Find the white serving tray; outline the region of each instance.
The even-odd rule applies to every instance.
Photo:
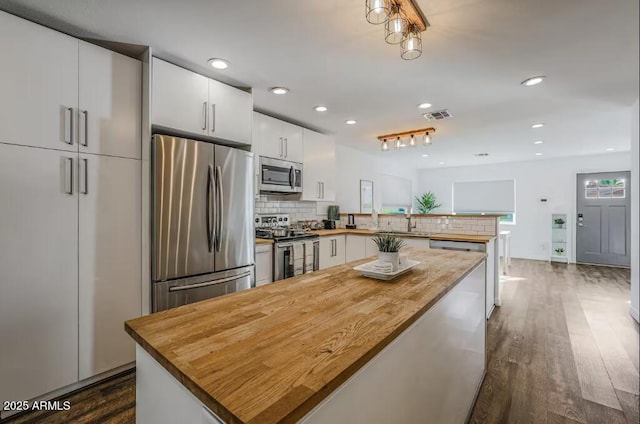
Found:
[[[365,277],[388,281],[394,278],[407,272],[420,263],[419,261],[407,259],[405,265],[399,267],[397,271],[393,271],[387,272],[381,271],[374,269],[372,265],[378,262],[377,260],[372,262],[367,263],[357,266],[352,269],[356,270],[361,271]]]

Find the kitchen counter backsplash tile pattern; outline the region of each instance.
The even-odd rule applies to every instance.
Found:
[[[411,216],[411,223],[417,226],[411,231],[420,232],[456,234],[483,235],[496,235],[497,227],[497,218],[493,217],[440,217]],[[380,216],[378,219],[378,229],[382,230],[397,231],[407,231],[407,221],[405,215],[399,215],[397,216]],[[369,229],[373,228],[372,218],[369,216],[355,216],[355,223],[358,228],[365,229]]]
[[[466,217],[462,216],[450,217],[436,216],[432,217],[422,216],[411,216],[411,223],[417,225],[412,231],[419,232],[478,235],[496,235],[498,217]],[[260,196],[255,205],[255,214],[284,213],[289,214],[292,223],[307,220],[320,220],[327,219],[326,205],[317,202],[282,200],[278,200],[265,196]],[[379,230],[402,231],[407,231],[407,221],[405,215],[391,216],[386,215],[378,217],[378,226]],[[355,215],[355,223],[358,229],[373,229],[372,216],[363,216]],[[335,222],[338,228],[344,228],[347,219]],[[321,210],[326,212],[320,214]]]
[[[288,214],[292,223],[296,223],[297,221],[312,220],[318,220],[327,219],[327,214],[321,215],[317,214],[317,206],[316,202],[302,201],[275,200],[266,196],[261,196],[255,203],[255,213],[263,215],[271,213]]]

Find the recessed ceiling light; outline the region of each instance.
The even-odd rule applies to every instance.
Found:
[[[544,126],[546,124],[542,123],[536,123],[531,125],[531,128],[540,128]]]
[[[216,69],[222,70],[228,68],[229,64],[227,60],[219,58],[213,58],[208,60],[209,65]]]
[[[347,120],[344,122],[348,125],[353,125],[357,123],[357,121],[352,119],[348,120]]]
[[[425,158],[429,156],[428,154],[423,154],[422,157]]]
[[[607,148],[606,151],[613,151],[616,149],[614,148]]]
[[[446,163],[444,162],[439,162],[440,165],[444,165]]]
[[[476,153],[475,156],[478,157],[486,157],[490,155],[487,153]]]
[[[532,142],[537,145],[543,144],[543,141],[541,140],[536,141]]]
[[[417,104],[417,108],[422,109],[426,109],[431,107],[432,105],[429,103],[422,103],[418,105]]]
[[[319,105],[314,107],[314,110],[318,112],[326,112],[328,110],[326,106]]]
[[[539,152],[534,154],[537,156],[540,156],[544,154]]]
[[[536,85],[542,82],[547,77],[543,76],[536,76],[527,79],[521,82],[521,84],[527,86],[531,86]]]
[[[274,87],[270,89],[271,93],[279,95],[281,95],[285,94],[289,92],[289,89],[284,87]]]

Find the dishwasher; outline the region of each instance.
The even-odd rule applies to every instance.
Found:
[[[486,243],[466,242],[460,241],[438,240],[429,239],[429,247],[433,249],[442,249],[447,250],[466,251],[481,252],[486,253]]]
[[[444,240],[437,240],[429,239],[429,247],[432,249],[438,249],[460,251],[478,252],[487,253],[487,260],[485,284],[486,288],[485,300],[486,306],[485,314],[488,320],[494,309],[495,305],[499,305],[500,294],[499,293],[499,284],[494,273],[495,266],[490,258],[495,257],[491,251],[487,252],[487,245],[489,245],[489,249],[493,249],[493,241],[488,243]]]

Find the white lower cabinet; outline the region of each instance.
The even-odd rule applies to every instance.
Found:
[[[346,259],[345,253],[346,249],[346,244],[345,235],[339,235],[337,236],[328,236],[320,237],[319,246],[319,269],[323,269],[334,266],[344,264]]]
[[[258,244],[256,247],[255,257],[256,267],[255,277],[256,281],[256,287],[268,284],[273,282],[273,244]]]
[[[141,316],[141,185],[136,183],[141,180],[141,162],[137,160],[103,156],[81,154],[79,158],[79,314],[79,376],[81,380],[135,361],[135,343],[123,329],[124,321]]]
[[[346,262],[349,262],[365,258],[366,256],[366,244],[367,238],[363,236],[347,234],[346,237]]]
[[[72,187],[75,154],[46,149],[0,144],[0,230],[0,403],[9,400],[26,400],[76,382],[78,377],[78,200]]]

